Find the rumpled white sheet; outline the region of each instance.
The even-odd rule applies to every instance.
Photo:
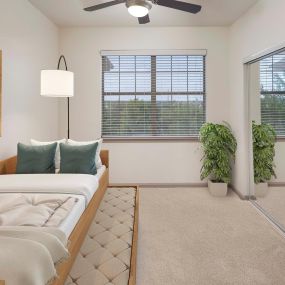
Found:
[[[48,228],[22,227],[0,227],[0,280],[5,280],[7,285],[46,285],[51,283],[56,277],[56,272],[55,265],[62,262],[68,258],[69,254],[66,247],[67,243],[67,239],[61,231],[55,228]]]
[[[13,193],[9,194],[0,194],[0,226],[34,226],[43,227],[41,226],[55,227],[59,225],[67,216],[70,212],[77,201],[77,198],[59,194],[52,195],[46,194],[30,194]]]

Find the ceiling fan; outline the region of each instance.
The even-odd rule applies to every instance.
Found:
[[[112,6],[120,4],[125,4],[128,9],[128,12],[134,17],[138,18],[139,24],[145,24],[150,22],[149,12],[153,5],[162,6],[195,14],[201,11],[201,5],[193,4],[181,1],[173,0],[119,0],[105,1],[107,0],[96,1],[100,3],[95,4],[91,4],[92,0],[83,0],[84,4],[84,10],[90,12],[98,10]]]

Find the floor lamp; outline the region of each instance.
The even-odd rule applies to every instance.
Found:
[[[58,62],[57,70],[41,70],[41,96],[50,97],[67,97],[67,120],[68,124],[67,133],[68,139],[70,138],[69,117],[69,109],[70,111],[69,104],[70,104],[69,99],[74,96],[74,73],[69,71],[68,71],[65,56],[61,55]],[[65,70],[60,70],[60,64],[63,59],[65,66]]]

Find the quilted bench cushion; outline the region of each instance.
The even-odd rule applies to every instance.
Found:
[[[135,206],[136,188],[108,188],[94,219],[84,242],[67,280],[65,285],[128,285],[129,278],[134,219]]]

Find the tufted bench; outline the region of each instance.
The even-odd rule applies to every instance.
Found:
[[[91,225],[88,233],[66,282],[65,285],[135,285],[136,252],[137,239],[138,205],[138,191],[136,187],[110,187],[107,190],[94,219]]]

